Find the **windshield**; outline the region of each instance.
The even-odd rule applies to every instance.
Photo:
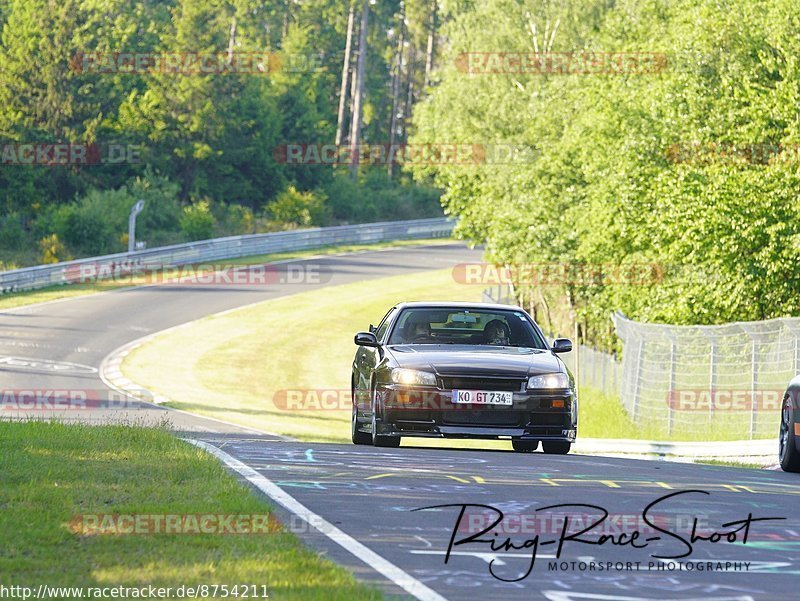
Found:
[[[388,344],[456,344],[522,347],[541,349],[547,349],[546,342],[521,311],[499,310],[423,308],[408,308],[403,311],[394,326]]]

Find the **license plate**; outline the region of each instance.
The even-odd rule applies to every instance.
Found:
[[[469,390],[452,390],[452,402],[456,404],[475,404],[498,405],[513,405],[513,392],[507,392],[485,391]]]

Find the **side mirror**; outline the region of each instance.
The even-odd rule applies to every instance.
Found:
[[[376,337],[374,333],[370,332],[358,332],[354,337],[354,343],[359,346],[376,347],[380,346]]]
[[[558,338],[554,340],[551,350],[555,353],[563,353],[572,351],[572,344],[571,340],[564,338]]]

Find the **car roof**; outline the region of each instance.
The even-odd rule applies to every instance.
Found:
[[[443,308],[466,309],[489,309],[518,310],[523,310],[521,306],[496,303],[468,302],[447,302],[437,301],[433,302],[425,301],[409,301],[400,303],[395,306],[399,309],[410,308]]]

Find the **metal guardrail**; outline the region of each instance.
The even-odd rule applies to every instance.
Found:
[[[446,218],[426,219],[362,224],[286,231],[211,239],[132,252],[121,253],[0,272],[0,294],[64,284],[74,283],[78,278],[82,266],[91,267],[101,278],[103,273],[113,274],[115,270],[133,271],[148,266],[169,267],[278,252],[295,251],[342,244],[376,243],[394,240],[445,237],[452,233],[456,221]]]
[[[777,440],[755,440],[700,442],[672,442],[643,440],[579,438],[573,447],[575,453],[611,456],[656,458],[667,461],[689,461],[718,460],[745,463],[760,463],[764,465],[771,465],[778,462]]]

